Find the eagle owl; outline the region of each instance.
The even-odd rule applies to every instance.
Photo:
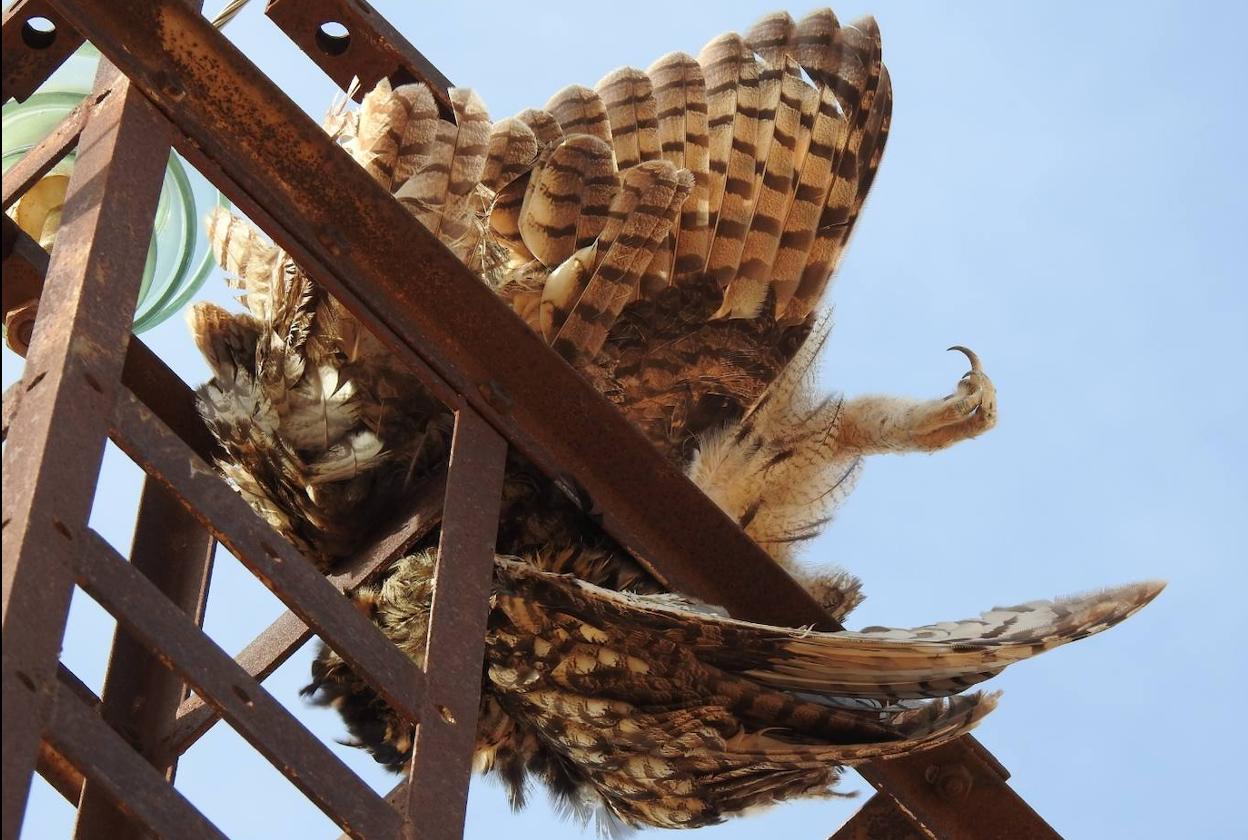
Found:
[[[428,88],[379,83],[354,112],[339,104],[326,119],[329,133],[453,252],[840,620],[860,601],[859,583],[845,571],[811,572],[796,563],[796,549],[822,529],[869,454],[941,449],[989,430],[996,421],[995,391],[974,352],[961,347],[971,367],[948,396],[926,400],[815,395],[810,374],[829,327],[817,311],[873,181],[890,127],[891,85],[873,19],[842,26],[828,9],[795,21],[784,12],[767,16],[746,33],[720,35],[695,57],[673,52],[644,70],[616,70],[591,88],[570,85],[539,108],[493,123],[472,91],[451,90],[454,121],[442,118]],[[916,628],[823,633],[747,624],[666,591],[556,485],[514,453],[508,461],[487,637],[476,747],[477,766],[500,774],[519,806],[531,776],[543,781],[571,808],[638,825],[694,827],[792,796],[830,794],[842,767],[941,744],[970,730],[996,704],[993,694],[961,692],[1016,661],[1111,626],[1149,602],[1161,585],[1138,584],[1080,597],[994,609],[977,618]],[[203,415],[227,453],[219,467],[255,509],[325,571],[357,549],[379,518],[448,458],[449,413],[345,308],[246,222],[219,210],[208,221],[214,252],[241,292],[242,314],[201,303],[190,314],[191,329],[214,374],[198,392]],[[357,743],[396,771],[410,759],[413,729],[326,648],[315,661],[309,693],[339,710]],[[423,662],[437,535],[351,596],[396,645]]]

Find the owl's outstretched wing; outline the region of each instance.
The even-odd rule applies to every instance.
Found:
[[[478,767],[497,771],[520,803],[530,774],[545,780],[572,808],[602,809],[631,824],[689,828],[717,822],[728,815],[795,796],[830,794],[842,767],[937,746],[968,732],[996,706],[997,694],[957,694],[1019,661],[1114,626],[1147,604],[1163,586],[1147,582],[1080,596],[993,609],[973,619],[902,630],[871,628],[856,632],[824,633],[739,622],[668,595],[624,594],[537,569],[533,560],[497,559],[487,638],[485,696],[477,744]],[[390,711],[329,651],[319,657],[312,691],[341,710],[354,733],[379,759],[401,768],[411,747],[411,728]],[[363,590],[355,596],[388,636],[418,661],[424,656],[433,555],[426,552],[404,559],[386,584]]]

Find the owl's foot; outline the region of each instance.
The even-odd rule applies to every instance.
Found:
[[[797,570],[795,575],[804,588],[808,591],[826,612],[838,622],[843,623],[848,614],[861,603],[865,596],[861,591],[861,582],[854,576],[842,569],[813,571]]]
[[[940,400],[934,400],[917,406],[912,416],[911,433],[915,448],[928,451],[942,449],[961,441],[973,438],[992,428],[996,424],[997,410],[995,387],[982,369],[980,361],[974,352],[962,346],[949,347],[968,356],[972,369],[962,377],[952,394]]]

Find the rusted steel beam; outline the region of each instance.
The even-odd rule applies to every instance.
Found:
[[[204,460],[212,461],[222,453],[219,446],[203,422],[196,408],[193,392],[168,366],[137,337],[130,336],[122,374],[122,383],[145,403],[148,407]],[[42,287],[48,264],[48,253],[23,231],[7,216],[0,216],[4,232],[4,287],[7,296],[10,283],[29,284],[36,289],[35,298]],[[12,408],[15,414],[18,405],[15,401]],[[19,350],[24,354],[26,347]]]
[[[92,95],[75,107],[50,134],[32,148],[8,170],[3,173],[3,209],[8,210],[17,200],[72,151],[76,148],[89,113],[109,92]]]
[[[197,626],[202,626],[215,542],[179,501],[150,476],[144,483],[130,556],[131,566],[145,576],[171,603],[183,611]],[[185,690],[185,682],[119,626],[116,633],[102,695],[101,715],[136,751],[172,783],[179,754],[165,751],[164,736],[169,732]],[[96,782],[88,782],[82,794],[74,837],[80,840],[143,840],[147,833],[121,810]]]
[[[57,688],[56,665],[73,583],[69,565],[86,525],[103,454],[112,400],[118,386],[169,146],[162,120],[141,93],[122,80],[95,110],[83,134],[83,148],[70,179],[57,247],[51,259],[23,378],[24,393],[4,450],[3,540],[3,838],[17,838],[41,738]]]
[[[0,100],[6,101],[11,97],[23,102],[71,55],[81,46],[84,40],[65,20],[48,0],[18,0],[4,13],[1,60],[3,77]],[[52,29],[46,32],[34,23],[41,18],[51,23]]]
[[[462,836],[477,726],[486,628],[507,449],[506,441],[472,411],[464,409],[456,413],[425,657],[426,709],[416,733],[408,791],[404,837],[408,840],[455,840]]]
[[[311,629],[293,613],[287,610],[235,657],[235,661],[247,674],[258,682],[263,682],[313,636]],[[221,719],[218,710],[197,694],[192,694],[185,699],[177,711],[176,717],[162,746],[162,750],[171,755],[181,755]]]
[[[225,836],[158,773],[129,747],[124,740],[68,690],[62,687],[56,697],[49,740],[52,747],[72,763],[91,782],[96,783],[156,836],[171,838],[209,838],[225,840]]]
[[[133,460],[172,491],[198,520],[275,594],[353,667],[395,710],[416,722],[420,717],[423,674],[362,614],[355,609],[301,554],[256,515],[249,505],[133,396],[125,392],[117,397],[112,427],[113,439]]]
[[[968,735],[945,746],[858,768],[864,777],[877,789],[898,803],[904,813],[911,815],[918,826],[942,840],[1061,840],[1060,835],[1007,784],[1004,769],[979,742]]]
[[[387,803],[400,812],[407,806],[407,793],[408,781],[405,779],[400,782],[387,793],[384,798]],[[339,836],[338,840],[351,840],[345,833]]]
[[[815,602],[593,390],[557,358],[474,277],[237,50],[203,21],[171,0],[147,0],[105,10],[83,0],[56,0],[57,6],[141,87],[212,164],[203,172],[248,213],[317,280],[418,371],[427,366],[459,392],[478,413],[548,473],[577,488],[609,531],[673,588],[727,608],[735,616],[767,623],[835,628]],[[863,768],[872,784],[886,784],[911,812],[944,837],[976,837],[969,813],[934,799],[916,764],[901,760]],[[993,801],[1042,836],[1047,828],[1017,796],[1003,794]],[[972,739],[951,746],[952,756],[983,764]],[[266,211],[257,217],[247,205]]]
[[[74,564],[79,584],[152,652],[168,661],[201,695],[209,697],[232,726],[315,804],[357,838],[394,837],[399,829],[399,816],[261,686],[249,676],[181,611],[160,593],[158,589],[93,531],[88,530]]]
[[[429,533],[440,522],[446,476],[441,473],[426,480],[416,489],[403,514],[390,526],[383,529],[366,550],[328,579],[339,591],[346,591],[368,581],[411,545]],[[262,682],[312,637],[312,630],[292,612],[286,611],[238,654],[236,661],[255,679]],[[182,754],[219,719],[219,715],[196,694],[182,702],[165,745],[170,754]]]
[[[451,84],[436,67],[381,16],[362,0],[269,0],[265,14],[278,26],[345,92],[355,78],[359,79],[359,98],[383,78],[388,78],[394,86],[421,81],[428,84],[445,118],[454,119],[448,92]],[[333,35],[321,28],[328,23],[338,23],[345,29],[345,34]]]
[[[937,840],[934,835],[921,830],[898,809],[895,801],[883,793],[876,793],[828,840]]]

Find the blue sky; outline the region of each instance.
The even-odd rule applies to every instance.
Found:
[[[844,21],[872,12],[880,21],[897,100],[889,149],[852,246],[832,292],[837,324],[825,355],[821,381],[828,389],[937,397],[964,372],[964,360],[943,350],[956,342],[976,349],[1000,390],[1001,421],[990,435],[939,454],[876,459],[808,560],[843,564],[864,579],[868,600],[849,623],[909,625],[970,615],[990,606],[1156,576],[1171,581],[1161,599],[1120,628],[1012,669],[992,684],[1006,695],[977,735],[1013,773],[1013,787],[1069,838],[1233,837],[1237,830],[1242,722],[1233,705],[1245,688],[1245,657],[1237,644],[1246,579],[1245,362],[1248,358],[1248,274],[1242,266],[1248,195],[1243,151],[1246,5],[1161,3],[927,4],[846,1],[835,9]],[[497,118],[537,104],[567,83],[591,84],[622,63],[644,67],[671,49],[694,53],[719,31],[745,28],[775,3],[419,4],[373,0],[375,5],[454,81],[477,88]],[[257,838],[334,837],[334,826],[226,727],[220,724],[186,755],[177,785],[231,836]],[[228,32],[302,106],[319,116],[335,91],[262,15],[256,2]],[[279,603],[223,552],[214,578],[207,628],[223,647],[235,652],[281,611]],[[827,837],[863,800],[795,803],[699,832],[704,837]],[[496,784],[477,779],[470,798],[467,836],[589,836],[555,816],[540,794],[523,814],[511,815]],[[112,621],[79,594],[65,643],[65,662],[98,690]],[[97,501],[93,524],[121,549],[128,545],[140,473],[114,451],[106,461],[107,496]],[[334,715],[304,707],[295,693],[306,677],[310,647],[267,682],[270,689],[327,741],[344,734]],[[42,781],[35,784],[24,837],[68,837],[73,813]],[[143,337],[192,383],[206,376],[177,317]],[[381,791],[395,782],[362,754],[334,748]],[[5,351],[4,383],[20,374],[20,361]],[[213,277],[203,296],[226,300],[220,277]]]

